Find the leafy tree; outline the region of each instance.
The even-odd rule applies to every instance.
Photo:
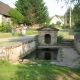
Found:
[[[44,0],[20,0],[16,1],[15,5],[17,10],[24,16],[24,23],[28,24],[26,25],[31,25],[37,23],[41,24],[45,22],[47,20],[48,16],[48,14],[47,7],[46,7],[44,2],[42,1]]]
[[[24,19],[24,16],[17,10],[13,8],[11,8],[9,12],[10,17],[11,15],[11,21],[12,19],[13,23],[23,23]]]
[[[72,12],[72,17],[73,15],[75,25],[76,27],[80,27],[80,4],[79,4],[75,5],[75,6]]]
[[[3,21],[0,26],[0,32],[6,32],[6,25]]]

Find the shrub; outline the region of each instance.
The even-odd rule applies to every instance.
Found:
[[[12,24],[9,22],[7,22],[6,27],[6,32],[11,32],[12,28]]]
[[[12,24],[9,22],[6,23],[2,22],[0,28],[0,32],[11,32],[12,28]]]
[[[80,28],[80,21],[76,21],[78,22],[75,22],[75,26],[79,28]]]
[[[70,28],[68,27],[70,26],[67,26],[63,25],[62,27],[61,25],[62,29]]]
[[[80,32],[80,28],[78,27],[74,27],[72,28],[74,32]]]
[[[4,22],[2,22],[0,28],[0,32],[6,32],[6,26]]]
[[[57,38],[57,41],[61,41],[63,38],[62,34],[61,36],[60,34]]]

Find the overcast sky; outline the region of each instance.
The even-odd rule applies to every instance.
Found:
[[[46,5],[48,8],[49,15],[50,17],[53,16],[57,14],[58,15],[64,15],[65,12],[67,8],[66,7],[64,3],[65,2],[61,2],[57,3],[56,0],[45,0],[43,1],[47,4]],[[0,1],[5,3],[12,7],[16,7],[14,5],[15,1],[18,1],[16,0],[0,0]],[[64,7],[63,8],[63,6],[64,6]]]

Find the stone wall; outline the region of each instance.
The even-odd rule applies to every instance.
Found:
[[[10,62],[14,62],[20,59],[21,58],[22,58],[36,49],[36,41],[32,40],[33,41],[23,42],[14,42],[6,45],[0,46],[0,59],[6,60]]]
[[[39,31],[38,34],[38,39],[40,47],[41,46],[45,46],[49,44],[46,44],[44,40],[46,39],[44,39],[46,34],[49,34],[51,37],[51,43],[49,45],[53,46],[53,45],[57,44],[57,35],[58,31]]]
[[[74,44],[75,48],[78,52],[80,55],[80,34],[75,34],[74,37]]]

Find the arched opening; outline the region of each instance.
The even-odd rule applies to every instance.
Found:
[[[45,37],[45,42],[46,44],[50,44],[51,42],[51,38],[50,34],[46,34]]]
[[[44,55],[44,59],[47,60],[51,60],[51,53],[50,52],[46,52]]]

